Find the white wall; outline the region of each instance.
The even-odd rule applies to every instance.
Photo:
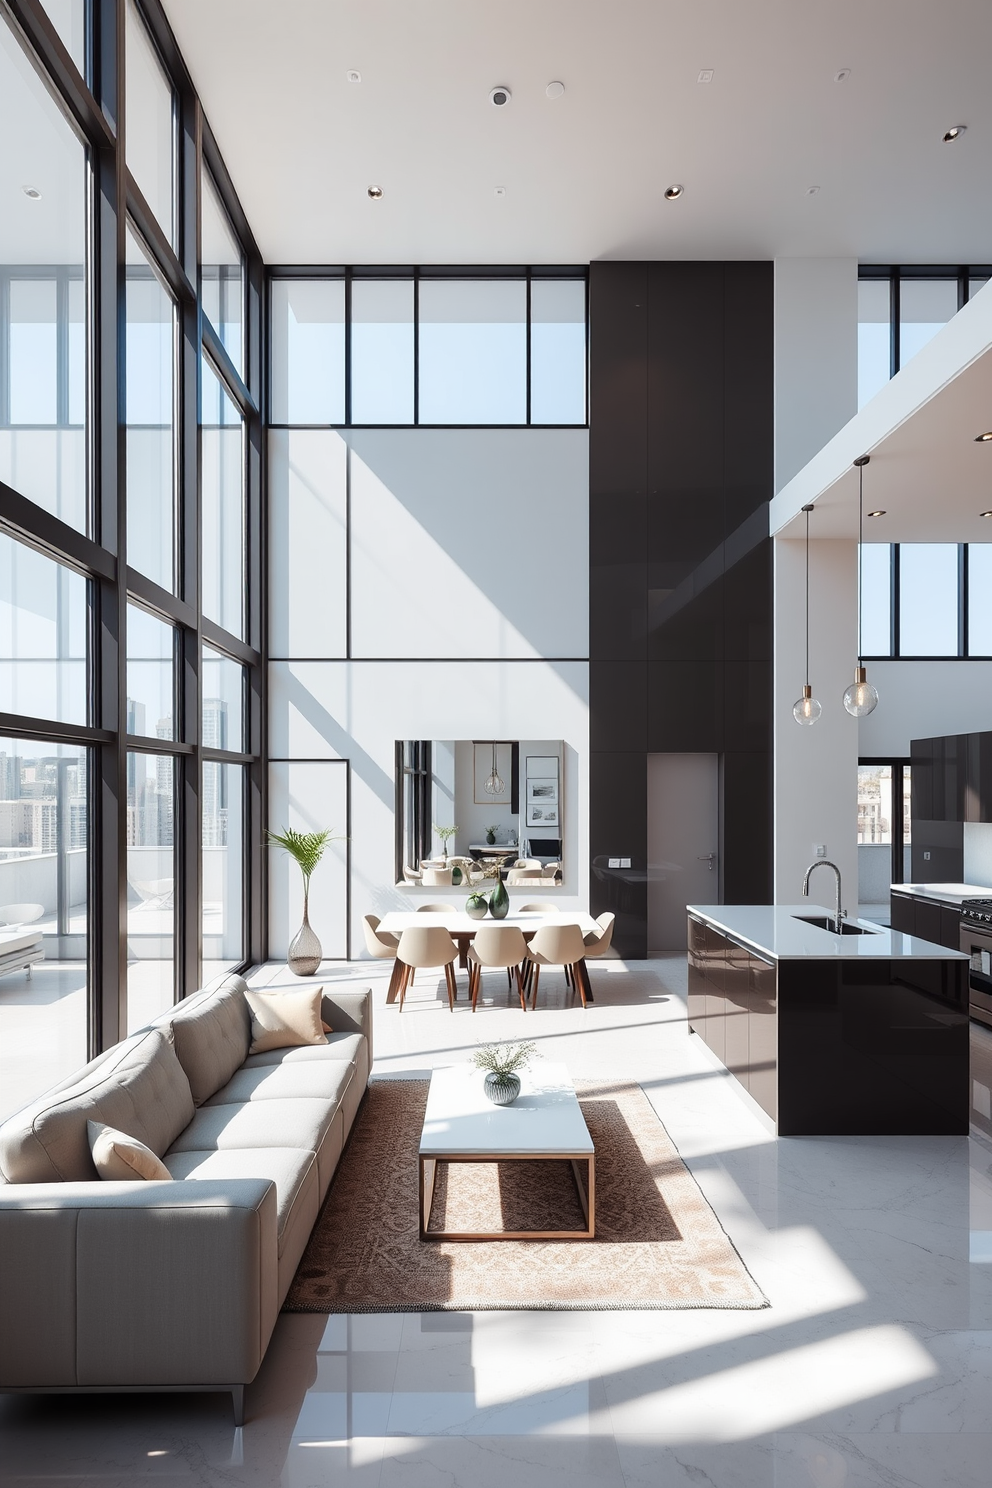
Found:
[[[857,259],[853,258],[791,258],[774,260],[775,449],[775,490],[780,490],[857,411]]]
[[[339,850],[323,881],[314,876],[310,916],[328,956],[343,956],[362,952],[361,915],[416,903],[417,895],[394,885],[394,748],[398,738],[564,740],[563,781],[565,834],[563,908],[588,906],[588,436],[585,430],[382,430],[351,432],[307,431],[270,435],[270,823],[343,827],[350,811],[350,853]],[[271,859],[270,954],[281,957],[299,919],[298,889],[279,854]],[[346,858],[350,858],[351,925],[346,924]]]
[[[810,543],[810,681],[824,711],[813,726],[798,726],[791,713],[794,702],[801,696],[805,675],[805,544],[776,538],[774,571],[775,611],[774,718],[775,902],[800,902],[803,873],[814,858],[813,843],[825,843],[827,856],[841,868],[845,908],[854,913],[858,897],[857,804],[858,722],[847,713],[841,701],[856,664],[857,572],[855,543],[838,539]],[[820,869],[811,880],[811,899],[832,907],[834,892],[831,873]]]
[[[859,747],[862,757],[909,756],[911,739],[992,729],[992,661],[892,661],[873,662],[869,673],[881,697],[875,712],[859,722]]]

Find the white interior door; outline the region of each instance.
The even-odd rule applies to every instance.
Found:
[[[648,754],[648,832],[648,951],[686,949],[686,904],[719,902],[718,815],[718,755],[705,753],[679,754]]]

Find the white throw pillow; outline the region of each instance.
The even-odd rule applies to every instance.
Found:
[[[163,1180],[172,1181],[172,1175],[161,1160],[142,1142],[107,1125],[89,1120],[87,1126],[90,1146],[95,1166],[101,1179],[118,1181]]]
[[[327,1043],[321,1017],[322,987],[306,991],[276,992],[246,991],[245,995],[252,1015],[252,1041],[249,1054],[255,1054],[280,1048]]]

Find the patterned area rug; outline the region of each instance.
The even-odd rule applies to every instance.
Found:
[[[684,1164],[642,1090],[634,1084],[578,1085],[577,1093],[596,1151],[596,1239],[457,1242],[419,1240],[417,1153],[429,1085],[424,1081],[389,1080],[372,1082],[283,1308],[295,1312],[662,1309],[712,1308],[753,1309],[768,1305]],[[583,1222],[571,1166],[564,1162],[441,1165],[429,1227],[460,1229],[578,1228]]]

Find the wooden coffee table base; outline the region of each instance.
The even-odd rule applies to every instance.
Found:
[[[422,1241],[550,1240],[592,1240],[595,1236],[595,1156],[585,1153],[530,1154],[489,1152],[470,1154],[460,1152],[456,1154],[439,1153],[431,1156],[419,1155],[419,1191],[420,1237]],[[466,1162],[470,1163],[524,1161],[557,1161],[570,1160],[587,1227],[583,1230],[540,1230],[481,1232],[428,1231],[438,1162]],[[586,1179],[583,1183],[581,1164],[586,1164]]]

